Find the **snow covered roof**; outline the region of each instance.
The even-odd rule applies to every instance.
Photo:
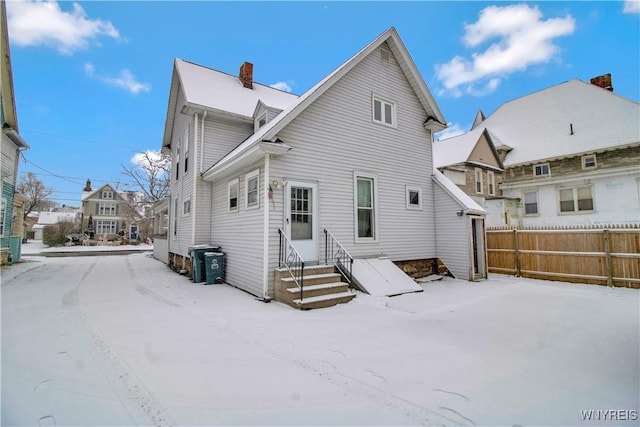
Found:
[[[482,162],[474,161],[470,159],[473,151],[479,143],[483,134],[495,156],[495,159],[501,171],[503,164],[498,154],[495,150],[495,139],[489,130],[485,128],[476,128],[465,134],[450,138],[434,142],[433,147],[433,157],[434,167],[437,168],[469,162],[477,164],[482,164],[495,170],[495,166]]]
[[[467,143],[466,138],[474,139],[475,132],[481,132],[484,128],[488,128],[496,146],[503,144],[513,148],[504,161],[505,166],[538,162],[536,161],[572,156],[640,143],[640,104],[602,88],[578,79],[574,79],[505,103],[469,133],[449,139],[457,140],[463,145]]]
[[[450,194],[453,198],[457,200],[460,205],[465,211],[467,213],[482,215],[486,215],[487,211],[443,174],[438,170],[434,168],[433,175],[433,179],[442,188]]]
[[[55,212],[43,211],[39,213],[38,220],[37,224],[44,225],[56,224],[60,221],[67,221],[74,222],[77,214],[78,213],[72,212]]]
[[[268,106],[283,110],[298,98],[296,95],[254,82],[252,89],[245,88],[237,76],[229,74],[176,58],[174,64],[163,143],[163,147],[167,147],[170,143],[174,117],[176,111],[180,112],[185,106],[243,118],[250,120],[259,101]],[[176,105],[179,87],[183,88],[184,101],[183,105]]]
[[[264,140],[271,140],[289,123],[363,59],[382,44],[386,42],[391,50],[425,110],[432,119],[442,123],[447,123],[412,59],[394,27],[391,27],[324,78],[306,92],[271,121],[262,127],[255,133],[214,165],[204,174],[205,178],[219,170],[225,168],[249,150]]]

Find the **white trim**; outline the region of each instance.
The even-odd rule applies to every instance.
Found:
[[[536,177],[549,177],[551,176],[550,169],[550,164],[548,163],[538,163],[540,164],[535,164],[532,166],[533,176]],[[540,167],[542,172],[542,170],[545,165],[547,169],[547,174],[542,173],[538,175],[536,172],[536,168]]]
[[[379,239],[378,226],[378,188],[377,175],[369,173],[354,171],[353,173],[353,177],[354,225],[354,239],[355,243],[366,243],[377,242]],[[373,224],[372,237],[359,237],[358,223],[359,225],[358,216],[358,179],[360,178],[370,180],[372,184],[372,220]]]
[[[583,171],[584,170],[589,170],[596,169],[597,167],[597,161],[596,154],[588,154],[590,155],[585,155],[581,157],[581,162]],[[593,158],[593,166],[588,166],[587,167],[586,162],[589,158]]]
[[[252,209],[256,209],[260,207],[260,202],[259,198],[260,194],[260,168],[257,169],[250,172],[245,175],[245,209],[248,210]],[[249,181],[255,178],[256,180],[256,186],[255,191],[256,193],[255,202],[251,204],[249,202]]]
[[[265,111],[258,116],[256,118],[254,124],[254,133],[257,132],[260,128],[268,123],[268,111],[266,108]],[[264,124],[260,125],[260,120],[264,120]]]
[[[393,128],[397,128],[397,123],[396,102],[372,92],[371,105],[372,122],[378,124]],[[376,101],[380,102],[381,114],[381,119],[377,120],[375,117],[375,105]],[[386,121],[387,116],[385,112],[385,104],[391,106],[391,124]]]
[[[98,202],[98,211],[97,215],[102,216],[116,216],[117,210],[117,202],[113,201],[109,201],[111,202]]]
[[[263,230],[263,297],[266,301],[270,299],[268,286],[269,284],[269,234],[270,230],[269,205],[270,163],[270,153],[265,153],[264,162],[264,181],[265,185],[263,197],[264,197],[263,202],[264,207],[263,212],[264,217]]]
[[[488,170],[487,173],[487,187],[488,195],[493,196],[497,195],[496,194],[495,173],[492,171]]]
[[[227,211],[230,212],[238,212],[239,210],[239,180],[240,179],[236,178],[231,180],[228,183],[227,206]],[[232,208],[231,205],[231,188],[235,185],[236,187],[236,206]]]
[[[114,198],[114,192],[110,190],[102,190],[101,193],[101,199],[106,199],[113,200]]]
[[[596,211],[594,194],[593,189],[593,185],[576,185],[574,186],[564,186],[566,187],[559,186],[556,188],[557,202],[557,215],[566,215],[579,214],[592,213]],[[590,192],[592,208],[588,210],[580,210],[579,207],[578,188],[589,188]],[[560,192],[564,190],[571,190],[572,194],[573,210],[569,211],[562,211],[561,204]]]
[[[476,194],[484,194],[483,169],[479,168],[475,167],[477,168],[474,168],[474,190]],[[478,183],[479,185],[479,190],[478,187]]]
[[[406,185],[405,187],[406,209],[411,210],[423,210],[422,199],[422,188],[418,186],[414,186]],[[411,204],[411,200],[410,193],[413,192],[418,192],[418,205]]]
[[[522,194],[522,208],[523,216],[525,217],[529,217],[540,216],[540,202],[539,193],[537,189],[533,191],[523,191]],[[527,193],[531,193],[535,194],[536,202],[536,212],[534,213],[526,213],[526,194],[529,194]]]

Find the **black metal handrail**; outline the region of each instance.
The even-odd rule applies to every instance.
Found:
[[[333,263],[333,264],[340,272],[350,285],[352,281],[352,276],[353,258],[337,239],[326,229],[324,229],[325,239],[325,264]]]
[[[279,241],[279,267],[283,267],[286,268],[300,291],[300,300],[303,301],[304,279],[304,269],[305,263],[304,261],[282,229],[278,229],[280,238]]]

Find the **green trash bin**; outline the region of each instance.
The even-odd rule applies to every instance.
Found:
[[[224,253],[218,252],[206,252],[204,255],[204,259],[206,274],[206,283],[207,285],[224,282]]]
[[[191,259],[192,275],[192,281],[196,283],[204,282],[206,273],[205,269],[205,265],[204,254],[208,252],[217,252],[221,251],[221,247],[209,245],[204,245],[189,246],[189,255]]]

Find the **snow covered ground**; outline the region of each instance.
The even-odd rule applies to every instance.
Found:
[[[529,280],[497,275],[477,284],[450,279],[422,284],[425,292],[392,297],[373,297],[360,293],[351,303],[325,309],[302,312],[276,302],[266,304],[229,285],[197,285],[176,274],[145,252],[128,255],[54,258],[26,257],[25,262],[2,269],[2,425],[111,425],[529,425],[636,425],[640,388],[640,293],[636,290]],[[590,409],[597,420],[583,420]]]

